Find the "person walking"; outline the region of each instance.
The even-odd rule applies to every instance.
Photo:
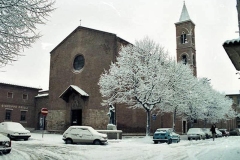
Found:
[[[213,141],[214,141],[216,134],[216,126],[217,125],[213,124],[210,130],[212,133]]]

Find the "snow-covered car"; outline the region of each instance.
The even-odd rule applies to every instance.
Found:
[[[205,134],[207,139],[212,138],[212,131],[211,133],[210,128],[202,128],[202,129]]]
[[[216,129],[216,135],[217,139],[218,137],[222,137],[222,133],[223,132],[219,131],[220,130],[216,128],[215,131]]]
[[[30,131],[24,128],[20,123],[16,122],[4,122],[0,123],[0,133],[10,138],[11,139],[21,139],[28,140],[31,135]]]
[[[79,143],[85,143],[98,145],[102,144],[106,144],[107,142],[107,135],[105,134],[100,133],[96,131],[96,130],[89,126],[70,126],[63,134],[63,138],[62,138],[65,142],[66,144]]]
[[[190,128],[187,133],[188,139],[189,140],[193,139],[197,140],[206,139],[206,135],[203,131],[202,128]]]
[[[176,143],[180,142],[180,135],[174,132],[172,128],[160,128],[156,130],[153,136],[154,145],[155,144],[159,143],[158,142],[162,143],[165,142],[169,144],[173,143],[171,142],[176,142]]]
[[[1,134],[0,135],[0,152],[4,153],[2,154],[7,154],[11,152],[11,140],[7,137]]]
[[[226,129],[219,129],[220,132],[222,132],[222,136],[228,137],[229,135],[229,131]]]

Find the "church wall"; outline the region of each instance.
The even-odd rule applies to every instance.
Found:
[[[115,60],[115,56],[118,49],[116,35],[104,32],[97,31],[80,27],[80,29],[75,30],[72,34],[57,47],[51,53],[50,75],[49,90],[50,110],[55,110],[62,111],[65,115],[60,116],[62,120],[58,119],[63,123],[68,124],[69,120],[69,107],[64,100],[60,99],[59,96],[71,85],[75,85],[85,91],[89,96],[86,103],[84,104],[82,112],[83,119],[82,120],[83,125],[90,125],[98,129],[106,129],[107,124],[108,120],[107,112],[108,108],[101,106],[102,99],[99,90],[98,82],[101,74],[103,73],[104,69],[108,70],[111,62]],[[85,59],[85,64],[83,68],[79,72],[75,72],[73,68],[73,60],[77,54],[83,55]],[[57,127],[56,124],[54,128],[49,122],[49,128],[56,129],[64,129],[68,126]]]

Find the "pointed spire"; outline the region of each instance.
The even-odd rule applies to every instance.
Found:
[[[179,21],[180,22],[190,20],[190,16],[189,15],[185,4],[185,0],[184,2],[181,14]]]

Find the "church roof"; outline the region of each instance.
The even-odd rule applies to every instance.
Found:
[[[184,2],[181,14],[179,21],[179,22],[183,22],[184,21],[190,20],[190,16],[189,15],[186,7],[185,2]]]

